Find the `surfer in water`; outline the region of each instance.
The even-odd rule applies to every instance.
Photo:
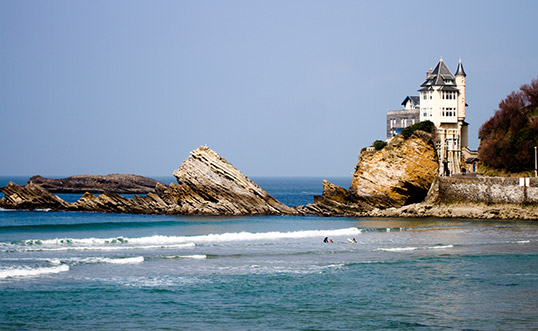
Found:
[[[325,237],[323,241],[324,243],[328,243],[329,242],[328,237]]]

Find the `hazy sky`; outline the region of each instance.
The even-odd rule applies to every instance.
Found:
[[[416,95],[428,68],[435,66],[441,56],[454,74],[460,56],[467,74],[467,120],[470,124],[470,146],[478,148],[477,130],[493,113],[502,98],[538,76],[538,29],[536,25],[537,1],[276,1],[22,1],[0,0],[0,140],[1,144],[0,175],[56,175],[132,173],[150,176],[169,175],[199,145],[207,145],[249,176],[347,176],[353,171],[360,149],[385,136],[387,109],[398,109],[406,95]]]

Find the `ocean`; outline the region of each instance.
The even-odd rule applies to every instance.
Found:
[[[36,211],[9,211],[0,209],[0,330],[180,330],[389,330],[525,330],[538,329],[538,222],[495,220],[346,218],[270,216],[229,217],[112,214]],[[282,202],[292,206],[312,202],[312,194],[321,194],[321,178],[253,178],[257,183]],[[350,178],[333,178],[332,183],[349,187]],[[61,195],[67,200],[76,200],[78,195]],[[22,185],[29,178],[15,178]],[[7,178],[0,178],[0,186],[5,185]],[[172,178],[157,178],[170,183]]]

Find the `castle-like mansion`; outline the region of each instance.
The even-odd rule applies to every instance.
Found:
[[[465,92],[466,74],[460,59],[455,75],[452,74],[441,58],[433,71],[430,69],[426,74],[426,79],[419,90],[420,96],[407,96],[402,103],[405,109],[397,110],[388,110],[387,115],[387,139],[390,139],[404,128],[419,122],[429,120],[435,124],[439,140],[437,148],[439,159],[439,174],[445,174],[460,173],[464,168],[473,171],[474,165],[468,166],[465,161],[471,160],[477,155],[468,149],[468,124],[465,120],[466,112]]]

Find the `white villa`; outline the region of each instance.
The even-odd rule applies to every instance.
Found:
[[[419,90],[419,102],[410,103],[417,97],[407,97],[402,104],[406,109],[394,111],[390,109],[387,113],[387,138],[391,137],[404,127],[411,125],[415,122],[414,118],[409,116],[418,116],[418,121],[424,121],[429,120],[435,124],[439,140],[437,147],[439,159],[439,173],[447,175],[461,172],[464,168],[473,172],[476,161],[476,153],[468,149],[468,124],[465,120],[466,114],[466,74],[460,59],[455,75],[452,74],[441,58],[432,72],[431,68],[426,74],[426,79]],[[405,114],[406,118],[401,117]]]

